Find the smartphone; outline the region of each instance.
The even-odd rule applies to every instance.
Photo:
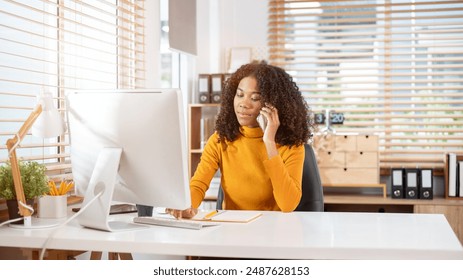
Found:
[[[257,123],[258,121],[259,125],[263,131],[265,131],[267,123],[267,121],[266,117],[261,114],[259,114],[257,118]]]

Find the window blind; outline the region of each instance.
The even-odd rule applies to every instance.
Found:
[[[43,92],[51,92],[56,106],[65,118],[65,95],[68,91],[90,89],[144,88],[144,0],[46,0],[38,1],[16,0],[0,0],[0,165],[9,160],[5,142],[17,132],[36,104],[36,96]],[[68,131],[55,139],[42,139],[29,135],[25,137],[17,151],[20,160],[35,160],[47,165],[49,175],[57,180],[73,178],[70,172],[69,142]]]
[[[308,1],[270,0],[269,5],[268,38],[269,62],[282,67],[292,75],[309,104],[315,112],[323,112],[327,109],[343,113],[345,117],[344,125],[335,126],[336,133],[376,133],[380,139],[380,165],[383,172],[393,167],[443,168],[447,152],[463,153],[463,1],[418,0],[412,1],[399,0],[355,1]]]

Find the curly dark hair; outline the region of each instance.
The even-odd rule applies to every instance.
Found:
[[[244,64],[224,82],[221,106],[215,126],[219,136],[219,141],[234,141],[241,134],[240,129],[240,125],[236,117],[234,109],[234,98],[239,84],[242,79],[246,77],[252,77],[256,79],[258,88],[261,93],[261,98],[262,104],[270,104],[277,108],[280,122],[275,141],[280,145],[297,146],[308,142],[314,129],[313,115],[310,108],[306,102],[293,79],[286,71],[279,67],[268,64],[264,61]]]

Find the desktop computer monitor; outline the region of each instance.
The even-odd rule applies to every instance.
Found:
[[[186,136],[181,91],[176,89],[156,89],[150,90],[79,91],[70,93],[66,96],[68,125],[70,137],[71,161],[73,176],[77,194],[85,197],[77,220],[83,226],[108,231],[131,228],[139,225],[111,221],[109,214],[112,201],[178,209],[185,209],[191,206],[187,164]]]

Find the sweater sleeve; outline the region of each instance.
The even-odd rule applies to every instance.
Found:
[[[219,167],[219,156],[220,154],[218,150],[219,146],[218,141],[218,136],[215,132],[208,140],[206,144],[199,163],[190,182],[191,204],[193,208],[198,208],[203,200],[208,189],[211,181],[217,171]]]
[[[299,203],[302,195],[302,188],[301,184],[302,179],[303,165],[305,154],[304,145],[298,146],[283,150],[279,155],[264,161],[264,165],[269,175],[272,182],[274,198],[282,212],[289,212],[294,210]]]

